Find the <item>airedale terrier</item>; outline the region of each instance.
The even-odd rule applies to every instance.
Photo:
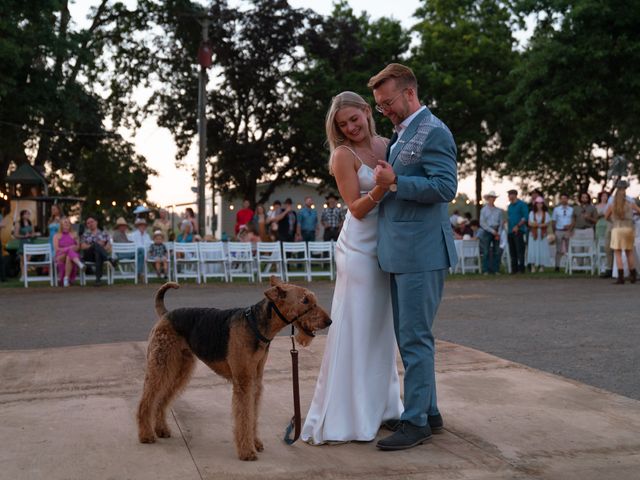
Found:
[[[168,311],[164,305],[164,294],[170,288],[179,288],[177,283],[166,283],[158,291],[155,298],[155,306],[159,319],[150,333],[147,355],[147,366],[143,391],[137,414],[139,440],[143,443],[154,443],[157,436],[166,438],[171,435],[166,419],[166,411],[170,403],[187,384],[195,367],[196,357],[233,384],[233,399],[234,435],[237,452],[240,460],[257,460],[257,452],[263,451],[263,444],[257,434],[257,419],[262,387],[264,365],[267,359],[270,342],[280,330],[289,324],[294,324],[298,329],[295,340],[304,347],[312,341],[315,331],[328,327],[331,323],[329,316],[318,304],[315,296],[309,289],[282,282],[272,275],[271,286],[264,293],[266,298],[250,307],[221,310],[213,308],[184,308]]]

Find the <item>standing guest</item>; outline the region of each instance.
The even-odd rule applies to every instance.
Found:
[[[458,209],[455,209],[452,214],[449,218],[452,228],[456,228],[458,224],[458,220],[460,217],[460,213]]]
[[[173,232],[171,232],[172,223],[169,218],[168,213],[166,209],[159,209],[159,218],[155,219],[152,228],[154,232],[160,230],[163,236],[163,241],[170,241],[172,240],[171,236]]]
[[[343,224],[344,218],[342,210],[336,206],[338,198],[335,194],[330,193],[326,198],[327,202],[327,206],[323,211],[321,218],[321,222],[324,229],[323,240],[328,241],[332,240],[337,241]]]
[[[271,208],[267,215],[267,226],[269,237],[271,241],[278,241],[278,223],[276,218],[280,213],[282,206],[281,202],[279,200],[275,200],[272,204]]]
[[[256,207],[252,222],[258,234],[261,241],[265,242],[269,241],[269,236],[267,230],[267,215],[263,204],[259,203]]]
[[[495,206],[495,201],[498,195],[493,191],[491,191],[484,196],[486,202],[480,212],[479,224],[480,228],[478,236],[480,243],[480,247],[482,254],[482,269],[485,274],[495,274],[499,271],[500,259],[499,251],[500,237],[500,233],[504,212],[499,208]]]
[[[596,207],[592,204],[590,195],[586,192],[579,193],[579,204],[573,207],[573,219],[574,227],[573,238],[579,239],[594,240],[595,238],[595,233],[594,229],[598,219],[598,215]]]
[[[70,286],[75,280],[78,269],[83,270],[85,265],[81,262],[79,253],[79,240],[76,234],[72,229],[70,220],[64,216],[60,223],[60,231],[54,235],[53,241],[54,245],[55,259],[60,284],[64,287]]]
[[[569,196],[565,193],[561,193],[559,205],[554,208],[552,215],[552,224],[556,239],[555,271],[559,273],[560,267],[561,257],[566,254],[568,250],[568,243],[572,233],[574,224],[573,221],[573,208],[568,204]]]
[[[148,260],[154,263],[154,268],[159,279],[161,277],[167,280],[168,270],[168,251],[164,243],[164,233],[160,230],[153,231],[153,243],[149,246],[148,255]]]
[[[234,231],[237,236],[241,227],[245,226],[252,221],[254,215],[254,211],[250,207],[250,201],[246,198],[243,202],[243,208],[238,211],[236,215],[236,222]]]
[[[541,191],[540,190],[536,188],[531,193],[531,200],[529,204],[529,208],[531,212],[532,210],[533,212],[537,198],[544,198]]]
[[[95,262],[96,286],[101,285],[101,280],[103,272],[103,266],[104,262],[109,261],[114,267],[117,263],[117,259],[111,258],[111,244],[109,234],[99,229],[97,220],[92,216],[88,216],[85,223],[86,227],[80,239],[80,249],[83,254],[83,260],[86,262]]]
[[[53,247],[53,239],[56,234],[60,229],[61,220],[63,216],[64,216],[60,207],[58,204],[53,204],[51,207],[51,214],[47,224],[48,233],[49,237],[49,241],[52,247],[52,251],[56,251]]]
[[[528,244],[527,263],[530,264],[533,272],[539,271],[543,272],[545,267],[549,261],[550,256],[548,238],[548,229],[551,223],[551,217],[548,213],[547,207],[542,196],[537,196],[534,205],[534,209],[529,213],[528,224],[530,230]]]
[[[317,232],[318,222],[318,218],[316,210],[313,207],[313,201],[311,197],[307,196],[304,201],[305,205],[298,213],[298,225],[297,232],[298,236],[302,238],[302,240],[306,242],[315,241]]]
[[[605,271],[601,273],[600,278],[611,278],[613,265],[613,252],[610,247],[611,239],[611,229],[612,222],[604,216],[609,206],[609,202],[610,196],[608,191],[604,190],[598,194],[597,199],[596,210],[598,214],[598,219],[595,228],[596,245],[604,245],[605,255]]]
[[[509,205],[507,209],[508,227],[508,242],[510,251],[512,270],[512,274],[525,272],[525,265],[524,261],[525,253],[525,237],[527,233],[527,224],[529,213],[528,205],[523,201],[517,198],[518,194],[517,190],[512,189],[508,191]]]
[[[39,236],[37,232],[35,232],[30,219],[31,217],[31,212],[25,209],[20,212],[20,217],[14,228],[14,237],[19,240],[19,245],[17,253],[20,259],[21,281],[24,276],[24,262],[22,258],[24,250],[24,245],[32,242],[35,237]]]
[[[144,274],[142,273],[144,270],[146,253],[149,247],[153,243],[147,231],[147,221],[143,218],[137,218],[134,223],[136,228],[132,234],[132,240],[137,249],[137,269],[139,281],[144,281]]]
[[[128,231],[129,225],[123,217],[119,217],[117,220],[115,225],[116,229],[112,236],[113,243],[132,243],[128,236]]]
[[[287,198],[284,203],[284,207],[274,219],[278,225],[278,240],[282,242],[293,242],[295,239],[295,235],[297,228],[297,219],[296,212],[293,210],[291,198]]]
[[[184,216],[185,220],[188,220],[191,225],[191,231],[194,235],[198,233],[198,228],[199,228],[197,219],[194,211],[191,207],[187,207],[185,210]],[[184,227],[184,222],[182,224]]]
[[[635,283],[637,278],[634,247],[635,239],[635,232],[633,224],[633,211],[640,213],[640,208],[633,202],[628,200],[626,196],[626,190],[628,183],[623,180],[619,180],[616,185],[616,190],[613,201],[604,215],[612,220],[611,247],[614,253],[618,271],[618,275],[616,284],[624,284],[624,268],[622,256],[622,251],[624,251],[626,256],[630,272],[630,282]]]

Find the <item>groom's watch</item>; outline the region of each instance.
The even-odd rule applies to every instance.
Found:
[[[393,183],[389,185],[389,191],[392,192],[397,192],[397,186],[398,178],[396,174]]]

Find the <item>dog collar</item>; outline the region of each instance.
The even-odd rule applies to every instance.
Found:
[[[255,335],[257,339],[268,345],[269,345],[272,340],[267,338],[260,332],[258,328],[256,319],[252,307],[248,307],[244,312],[245,317],[249,326]]]
[[[276,315],[285,323],[289,325],[300,319],[304,315],[311,311],[314,307],[311,307],[295,317],[290,321],[286,319],[286,318],[278,308],[275,303],[270,301],[269,304],[269,309],[275,311]],[[298,329],[299,327],[306,334],[311,337],[315,337],[315,333],[309,330],[302,325],[298,325]]]

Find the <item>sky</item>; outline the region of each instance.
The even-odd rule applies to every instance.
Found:
[[[121,134],[134,143],[137,152],[147,158],[150,167],[157,171],[157,175],[150,177],[149,201],[164,206],[195,202],[196,196],[191,189],[197,185],[192,173],[197,166],[198,151],[196,137],[188,155],[179,168],[175,163],[176,147],[169,130],[157,126],[154,118],[147,118],[135,134],[122,130]],[[407,28],[414,24],[413,12],[422,4],[419,0],[349,0],[349,4],[356,15],[365,10],[373,20],[384,16],[396,18]],[[506,190],[519,187],[513,181],[488,174],[483,180],[483,192],[494,190],[499,196],[495,204],[505,208],[508,203]],[[288,0],[292,6],[298,8],[311,8],[323,15],[329,15],[333,9],[333,0]],[[79,24],[81,17],[85,16],[89,6],[96,3],[95,1],[77,0],[71,7],[72,16]],[[467,194],[470,198],[475,199],[475,177],[459,178],[459,192]],[[635,196],[640,195],[640,186],[634,185],[628,192]],[[229,5],[240,4],[242,0],[230,0]],[[124,0],[129,3],[135,3],[135,0]],[[593,186],[592,193],[596,192],[597,187]],[[323,129],[323,124],[317,127]],[[526,31],[523,36],[528,36]]]

